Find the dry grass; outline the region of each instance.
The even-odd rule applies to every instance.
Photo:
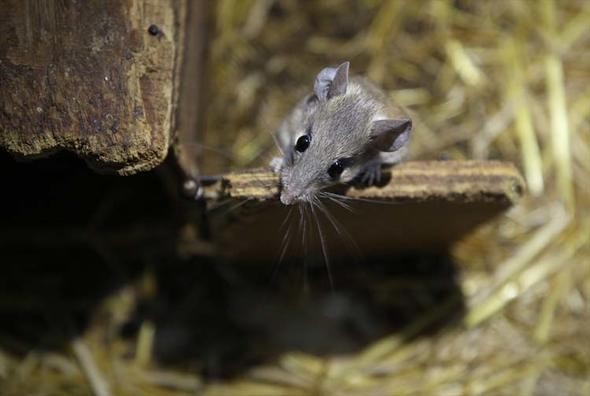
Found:
[[[0,352],[0,386],[5,394],[89,394],[84,377],[89,377],[98,395],[105,380],[114,394],[178,395],[182,394],[229,395],[404,395],[423,394],[590,395],[590,71],[590,5],[586,0],[498,1],[376,1],[219,0],[216,7],[216,28],[210,64],[212,85],[206,146],[230,148],[232,161],[206,156],[205,167],[211,172],[263,163],[274,149],[270,133],[285,112],[309,86],[315,73],[322,67],[348,58],[354,72],[368,74],[411,112],[416,124],[414,157],[489,158],[514,161],[522,170],[529,188],[526,198],[502,218],[456,246],[453,253],[461,273],[459,282],[467,309],[459,325],[449,326],[428,337],[414,337],[439,318],[452,315],[458,302],[451,297],[390,335],[376,341],[358,353],[322,357],[295,351],[282,351],[275,361],[249,370],[228,382],[209,383],[195,374],[154,367],[149,343],[155,329],[146,321],[137,336],[135,360],[125,357],[128,341],[116,340],[104,347],[105,328],[92,325],[82,340],[73,341],[74,357],[86,359],[89,350],[102,374],[64,355],[34,352],[23,358]],[[102,309],[110,313],[112,322],[125,315],[137,290],[150,290],[150,281],[144,279],[106,300]],[[36,382],[28,380],[34,371]]]

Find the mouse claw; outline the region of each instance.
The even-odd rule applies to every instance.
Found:
[[[377,163],[378,164],[371,165],[364,169],[364,170],[360,177],[360,181],[362,185],[369,186],[379,184],[381,180],[381,164]]]

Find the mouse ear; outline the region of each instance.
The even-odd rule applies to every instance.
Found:
[[[406,145],[409,141],[412,129],[412,120],[406,117],[398,119],[386,119],[375,121],[373,123],[370,134],[370,145],[378,151],[391,152],[397,151]]]
[[[346,93],[348,81],[349,62],[345,62],[335,68],[329,67],[322,69],[316,78],[314,85],[314,93],[320,100],[324,101],[336,96]]]

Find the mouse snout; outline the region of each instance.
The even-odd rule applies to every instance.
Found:
[[[282,187],[280,197],[281,202],[285,205],[290,205],[301,202],[306,202],[310,201],[313,190],[312,183],[307,179],[309,179],[308,175],[302,175],[298,173],[292,173],[285,175],[281,178],[281,185]]]
[[[285,205],[290,205],[299,202],[308,200],[308,194],[306,190],[293,189],[289,188],[284,188],[281,192],[280,197],[281,202]]]
[[[296,202],[298,199],[297,195],[291,193],[287,191],[283,190],[280,195],[280,201],[285,205],[290,205]]]

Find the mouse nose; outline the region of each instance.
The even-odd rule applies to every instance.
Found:
[[[293,204],[296,200],[296,196],[293,195],[285,191],[282,191],[280,195],[280,201],[285,205],[289,205]]]
[[[280,197],[281,202],[285,205],[291,205],[300,201],[304,199],[305,194],[304,191],[297,186],[292,186],[288,185],[284,186],[281,192]]]

